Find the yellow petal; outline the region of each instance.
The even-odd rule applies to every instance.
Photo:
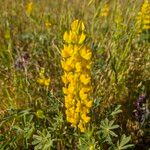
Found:
[[[80,62],[78,62],[75,64],[76,72],[81,72],[82,68],[82,66]]]
[[[67,43],[71,43],[70,36],[70,34],[66,31],[63,36],[64,41]]]
[[[65,73],[63,76],[61,76],[63,83],[67,84],[68,83],[67,76]]]
[[[37,82],[42,85],[44,82],[44,80],[40,78],[39,79],[38,77]]]
[[[61,56],[64,58],[66,58],[70,56],[68,49],[69,48],[65,45],[64,44],[64,49],[61,50]]]
[[[91,79],[88,74],[81,74],[80,76],[80,80],[83,84],[88,85],[86,84],[90,83]]]
[[[85,129],[83,124],[80,120],[80,124],[79,122],[78,127],[79,128],[81,132],[85,132]]]
[[[50,83],[50,79],[45,79],[44,81],[44,85],[48,87]]]
[[[87,60],[90,60],[92,56],[92,52],[88,49],[85,47],[83,47],[80,51],[80,53],[81,57]]]
[[[68,92],[71,94],[73,94],[75,90],[75,87],[70,84],[69,84],[68,88]]]
[[[83,22],[81,22],[82,31],[86,30],[85,29],[85,26]]]
[[[79,92],[79,95],[81,99],[87,99],[88,95],[83,87]]]
[[[150,29],[150,25],[144,25],[143,28],[145,30],[149,30]]]
[[[86,107],[91,108],[93,103],[93,101],[91,100],[89,101],[88,101],[85,103]]]
[[[72,31],[76,32],[77,34],[79,31],[79,20],[76,20],[72,22],[71,27]]]
[[[67,78],[69,82],[73,81],[74,77],[73,73],[71,72],[69,72],[67,76]]]
[[[66,94],[68,93],[68,89],[64,87],[63,88],[63,93]]]
[[[30,15],[32,11],[33,7],[33,2],[29,2],[27,5],[27,7],[26,12]]]
[[[82,44],[84,41],[86,37],[87,36],[83,33],[81,33],[79,41],[79,44]]]

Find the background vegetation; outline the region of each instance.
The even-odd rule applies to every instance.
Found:
[[[73,150],[79,149],[80,150],[104,150],[111,149],[115,150],[128,149],[136,149],[141,148],[148,150],[150,141],[149,130],[150,126],[149,115],[150,83],[150,52],[149,45],[150,37],[149,30],[142,30],[139,34],[139,30],[136,25],[136,18],[143,4],[143,0],[70,0],[57,0],[53,1],[49,0],[4,0],[0,2],[0,150],[9,150],[13,149],[22,150],[28,149],[43,150],[55,149],[60,150],[64,150],[68,149]],[[76,19],[82,20],[85,24],[87,37],[85,44],[91,48],[93,54],[92,83],[94,89],[92,95],[94,103],[90,113],[91,119],[87,131],[83,133],[71,127],[65,117],[64,96],[62,90],[63,84],[60,77],[63,73],[60,62],[61,58],[60,53],[63,46],[63,35],[65,31],[70,29],[70,23]],[[109,9],[106,16],[101,14],[106,2]],[[41,84],[38,80],[41,76],[42,72],[45,79],[45,84]]]

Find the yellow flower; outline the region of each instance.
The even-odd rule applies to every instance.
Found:
[[[80,112],[80,111],[82,107],[82,105],[80,101],[78,101],[76,105],[76,112]]]
[[[88,114],[89,112],[89,108],[88,108],[84,106],[83,108],[82,106],[82,113]]]
[[[86,107],[91,108],[93,103],[93,101],[91,100],[89,101],[85,101],[85,103]]]
[[[68,61],[61,61],[62,67],[64,70],[69,72],[70,71],[74,68],[73,60],[71,59],[66,60]]]
[[[74,56],[75,58],[78,53],[79,53],[80,47],[76,45],[74,45],[74,50],[72,58]]]
[[[69,94],[73,94],[74,93],[75,87],[73,85],[69,84],[68,88],[68,92]]]
[[[37,80],[37,84],[38,83],[42,85],[44,82],[45,81],[41,78],[38,78]]]
[[[44,78],[45,69],[43,68],[42,67],[39,73],[39,76],[42,78]]]
[[[92,56],[92,52],[88,49],[85,47],[83,47],[80,51],[80,53],[81,57],[87,60],[90,60]]]
[[[63,93],[66,94],[68,93],[68,89],[64,87],[63,88]]]
[[[77,34],[81,31],[82,33],[85,29],[85,27],[83,22],[78,20],[76,20],[72,22],[71,27],[72,31],[73,31]]]
[[[92,64],[91,60],[87,60],[89,61],[83,62],[83,65],[87,68],[85,69],[89,69],[87,70],[91,69]]]
[[[86,35],[84,33],[85,27],[83,23],[84,22],[78,21],[80,20],[75,20],[71,25],[71,29],[68,33],[67,30],[64,34],[63,38],[66,43],[71,44],[71,43],[74,44],[82,44],[84,42]]]
[[[85,41],[86,35],[83,33],[81,33],[79,40],[79,44],[81,44]]]
[[[68,99],[65,99],[65,107],[68,108],[73,107],[74,106],[72,102],[73,100],[73,98],[70,102]]]
[[[73,72],[69,72],[67,76],[67,78],[69,82],[73,82],[74,78]]]
[[[37,81],[40,85],[44,85],[44,86],[48,87],[50,83],[50,79],[46,79],[45,77],[43,78],[38,78]]]
[[[29,2],[27,5],[26,12],[30,15],[33,9],[33,2]]]
[[[45,23],[45,27],[48,28],[52,25],[49,20],[46,20]]]
[[[66,83],[72,82],[73,82],[73,81],[75,78],[73,74],[73,72],[67,72],[69,73],[65,73],[63,74],[65,75],[61,76],[63,83],[68,84]]]
[[[50,84],[50,79],[45,77],[44,75],[45,71],[45,70],[46,69],[42,68],[39,73],[39,78],[37,79],[37,83],[39,83],[41,85],[48,87]]]
[[[69,93],[65,96],[65,100],[67,100],[69,102],[74,103],[74,95]]]
[[[64,34],[63,38],[65,42],[71,44],[72,43],[76,43],[77,41],[77,35],[75,34],[76,33],[71,31],[69,32],[66,31]]]
[[[87,115],[83,113],[82,115],[81,113],[81,117],[85,123],[88,123],[90,121],[90,117],[87,116]]]
[[[79,115],[76,113],[72,114],[72,116],[68,117],[67,116],[67,121],[73,124],[71,125],[74,126],[75,128],[78,123],[79,119]]]
[[[105,17],[107,17],[109,12],[109,8],[108,4],[105,4],[101,11],[100,16]]]
[[[73,31],[77,34],[78,34],[80,27],[79,23],[80,24],[79,20],[76,20],[72,22],[71,27],[72,31]]]
[[[44,84],[47,88],[48,87],[50,83],[50,79],[46,79],[44,80]]]
[[[145,13],[146,13],[148,8],[150,7],[149,4],[148,0],[145,0],[142,6],[141,11]]]
[[[143,22],[144,26],[146,24],[150,24],[150,16],[148,19],[144,19]]]
[[[85,88],[82,88],[79,93],[80,98],[83,99],[87,99],[88,95],[85,90]]]
[[[36,115],[38,118],[43,119],[45,118],[44,112],[41,110],[37,110]]]
[[[80,76],[80,80],[84,85],[88,85],[86,84],[90,83],[91,79],[88,74],[81,74]]]
[[[85,129],[82,121],[80,121],[79,125],[78,123],[78,128],[79,128],[81,132],[85,132]]]
[[[143,25],[143,30],[149,30],[150,29],[150,25],[145,25],[147,24]]]
[[[66,73],[62,76],[61,76],[63,83],[67,84],[68,83],[67,74]]]
[[[76,72],[81,72],[82,71],[82,67],[81,62],[78,62],[75,64]]]
[[[71,43],[70,37],[67,31],[66,31],[63,36],[64,41],[68,43]]]
[[[62,57],[66,58],[71,56],[73,52],[73,45],[68,45],[70,46],[64,45],[64,47],[61,52]]]
[[[72,117],[73,118],[70,118],[69,122],[71,122],[74,126],[78,123],[77,122],[76,118]]]

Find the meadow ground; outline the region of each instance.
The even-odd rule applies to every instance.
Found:
[[[150,96],[150,17],[150,4],[148,0],[43,0],[4,0],[0,2],[0,150],[71,150],[122,150],[127,149],[136,150],[140,149],[147,150],[150,148],[150,108],[149,104]]]

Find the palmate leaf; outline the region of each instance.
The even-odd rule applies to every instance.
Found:
[[[122,112],[121,108],[120,110],[121,106],[122,105],[118,105],[115,109],[110,115],[114,117],[116,115]]]
[[[130,147],[133,147],[135,145],[131,144],[126,144],[131,140],[131,136],[128,136],[127,138],[127,136],[123,134],[121,138],[121,139],[120,143],[118,140],[117,145],[117,150],[124,150]]]
[[[119,128],[119,125],[115,125],[114,122],[114,120],[110,121],[106,118],[105,120],[101,121],[101,126],[100,124],[101,131],[99,132],[103,134],[102,135],[105,140],[106,141],[110,143],[111,143],[112,139],[110,138],[114,137],[118,137],[118,135],[112,130]]]
[[[106,118],[106,119],[102,121],[100,126],[101,128],[106,130],[106,131],[118,128],[120,126],[118,125],[112,125],[114,124],[114,120],[110,121]]]
[[[45,150],[50,150],[53,145],[53,139],[51,139],[51,134],[46,130],[41,131],[43,132],[37,131],[38,135],[33,135],[34,141],[33,140],[32,145],[35,145],[34,149],[37,150],[42,150],[40,149]]]

